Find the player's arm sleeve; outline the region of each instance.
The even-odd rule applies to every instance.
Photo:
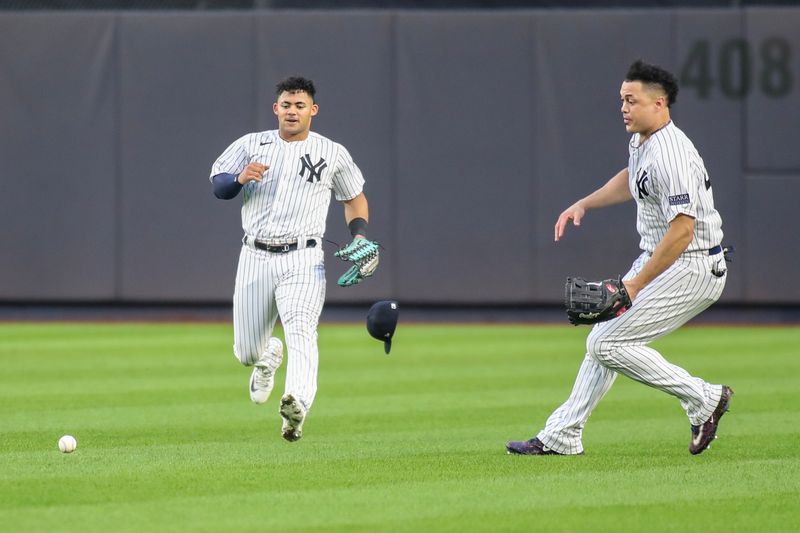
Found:
[[[332,187],[337,201],[346,201],[354,198],[363,192],[364,180],[362,173],[347,150],[341,145],[333,179]]]
[[[221,174],[231,174],[238,176],[249,162],[249,155],[246,149],[250,135],[246,135],[232,143],[217,159],[212,166],[211,172],[209,178],[213,182],[214,176]]]
[[[665,192],[661,195],[661,208],[667,221],[671,221],[680,214],[688,215],[693,218],[697,217],[699,194],[697,177],[692,174],[688,154],[681,150],[677,150],[664,157],[658,157],[656,161],[656,170],[660,189]]]
[[[215,196],[220,199],[231,199],[237,196],[244,186],[237,181],[238,174],[222,173],[212,176],[213,189]]]

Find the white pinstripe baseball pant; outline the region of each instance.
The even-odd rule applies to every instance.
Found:
[[[595,325],[586,340],[587,353],[580,368],[570,397],[550,415],[543,429],[537,436],[546,446],[561,454],[575,454],[583,452],[582,433],[585,423],[594,409],[612,385],[618,373],[677,397],[693,425],[700,425],[708,419],[720,400],[721,385],[710,384],[665,360],[658,352],[647,346],[652,341],[673,331],[714,303],[721,295],[727,275],[718,278],[710,272],[714,263],[724,260],[722,252],[710,257],[705,251],[685,252],[664,272],[642,290],[629,310],[618,318]],[[637,275],[650,257],[649,252],[643,252],[623,279],[629,279]]]
[[[241,249],[236,278],[234,297],[234,354],[243,365],[251,366],[261,359],[279,315],[284,329],[287,352],[287,370],[284,392],[293,394],[309,410],[316,394],[318,366],[317,328],[325,297],[324,255],[321,246],[301,249],[284,253],[269,253],[245,244]]]

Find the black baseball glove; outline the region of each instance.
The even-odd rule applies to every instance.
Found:
[[[569,321],[574,325],[593,324],[613,319],[621,315],[631,307],[632,303],[621,278],[598,281],[590,281],[577,277],[569,277],[566,282],[565,289],[565,305]]]

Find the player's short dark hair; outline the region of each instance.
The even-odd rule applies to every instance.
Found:
[[[640,59],[631,64],[626,76],[626,81],[639,81],[645,84],[660,86],[667,96],[667,106],[669,107],[676,102],[677,94],[679,89],[677,81],[674,75],[668,71],[658,66],[646,63]]]
[[[302,77],[293,76],[285,79],[276,85],[276,93],[279,97],[284,92],[294,93],[299,92],[305,92],[311,96],[312,101],[314,102],[316,90],[313,81]]]

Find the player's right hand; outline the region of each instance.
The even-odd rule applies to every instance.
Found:
[[[263,178],[263,174],[269,169],[269,165],[265,165],[258,162],[250,162],[238,176],[237,180],[240,184],[244,185],[251,181],[261,182]]]
[[[555,241],[558,242],[563,235],[570,219],[573,220],[573,224],[576,226],[580,226],[581,220],[585,214],[585,209],[577,202],[572,205],[561,213],[555,225],[554,232]]]

